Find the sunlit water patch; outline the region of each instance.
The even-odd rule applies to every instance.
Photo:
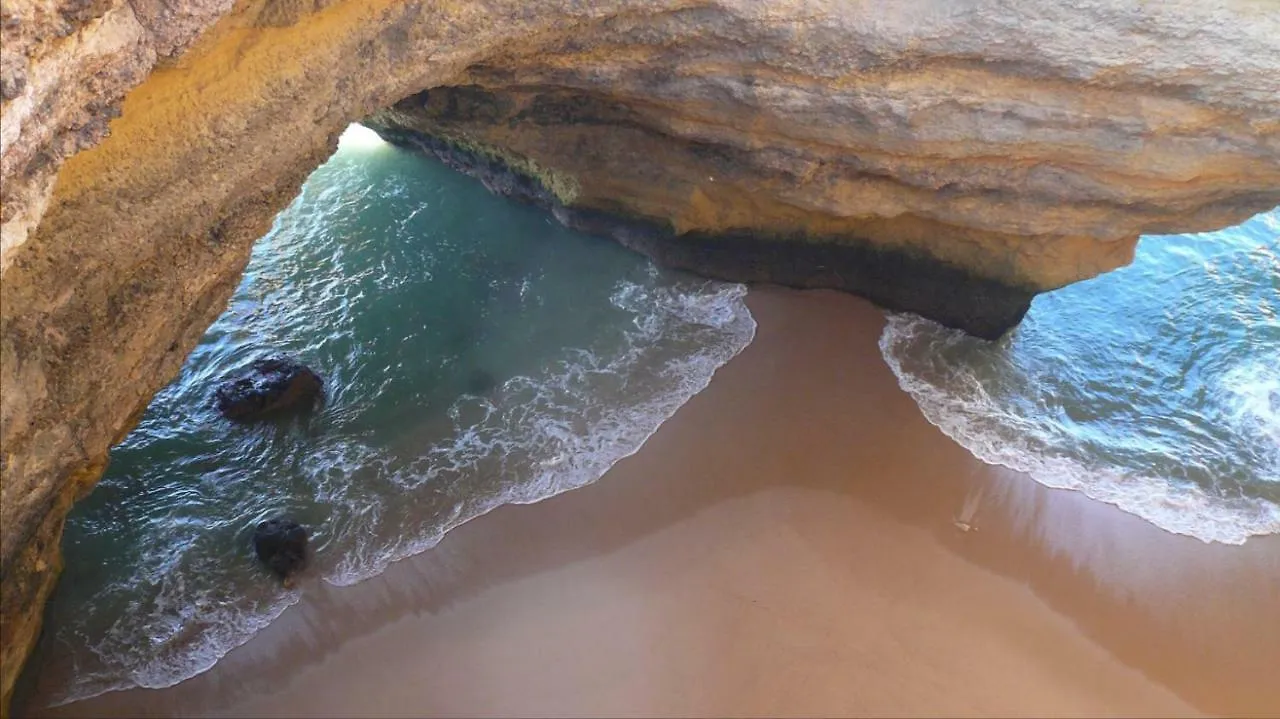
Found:
[[[1143,238],[1132,266],[1038,297],[1021,326],[1000,343],[984,343],[909,314],[892,316],[881,339],[882,354],[929,420],[980,459],[1025,472],[1048,486],[1079,490],[1142,517],[1167,530],[1213,541],[1240,543],[1254,535],[1280,532],[1280,209],[1221,232]]]
[[[447,530],[505,503],[529,503],[591,482],[639,446],[753,337],[755,324],[743,301],[746,288],[664,272],[613,243],[564,230],[540,211],[493,197],[478,184],[420,156],[386,145],[360,128],[346,133],[336,155],[309,178],[298,197],[256,246],[245,277],[226,310],[189,358],[177,380],[157,395],[140,424],[112,454],[112,465],[94,492],[71,513],[65,533],[66,571],[49,613],[44,679],[58,703],[130,686],[165,687],[207,669],[294,603],[311,580],[346,585],[374,575],[396,560],[430,548]],[[311,415],[256,425],[228,424],[213,411],[210,397],[218,379],[269,349],[294,353],[326,377],[327,403]],[[311,530],[314,564],[298,590],[286,590],[253,561],[250,535],[257,522],[280,511],[298,518]]]

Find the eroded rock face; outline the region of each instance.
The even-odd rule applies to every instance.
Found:
[[[0,269],[8,266],[10,251],[25,241],[44,213],[60,164],[68,157],[99,142],[106,135],[108,123],[119,115],[119,105],[124,93],[145,79],[158,60],[180,55],[203,30],[231,8],[233,0],[130,0],[6,0],[0,13],[0,100],[3,104],[2,151],[0,155],[0,198],[2,226],[0,233]]]
[[[1044,288],[1022,278],[978,271],[972,265],[950,262],[902,242],[877,242],[862,232],[819,230],[823,217],[780,206],[766,206],[771,193],[762,182],[794,182],[796,178],[769,178],[749,161],[749,153],[682,140],[647,128],[588,97],[533,98],[534,114],[512,98],[471,87],[432,89],[363,120],[389,141],[430,154],[457,171],[476,177],[493,193],[547,208],[562,224],[587,233],[608,236],[662,264],[729,281],[774,283],[802,288],[835,288],[859,294],[889,309],[915,312],[984,338],[996,339],[1020,321],[1035,294]],[[681,228],[678,224],[691,203],[708,206],[725,222]],[[555,154],[531,150],[523,140],[564,130],[571,135]],[[518,141],[492,145],[492,136],[518,126]],[[724,195],[712,203],[697,187],[712,181]],[[645,212],[658,207],[667,208],[667,215]],[[488,112],[474,113],[477,102]],[[582,137],[584,130],[601,143]],[[755,224],[741,224],[749,214]]]
[[[549,190],[569,220],[615,233],[617,217],[658,229],[676,261],[734,264],[761,237],[769,241],[755,263],[771,273],[778,262],[848,244],[868,258],[910,257],[991,286],[1028,294],[1124,265],[1139,233],[1222,227],[1280,202],[1280,11],[1272,0],[1086,0],[1065,5],[1057,0],[453,0],[444,3],[379,0],[6,0],[0,20],[0,104],[1,440],[0,549],[3,688],[5,698],[39,629],[40,610],[57,576],[60,529],[70,503],[97,480],[110,447],[169,378],[233,291],[253,243],[349,123],[429,89],[454,87],[455,108],[414,99],[381,121],[496,155]],[[680,238],[706,239],[708,251],[688,252]]]

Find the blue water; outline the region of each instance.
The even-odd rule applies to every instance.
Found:
[[[596,480],[617,460],[629,454],[753,338],[755,325],[743,301],[746,288],[663,271],[612,242],[567,231],[538,210],[492,196],[481,185],[417,154],[391,147],[358,126],[345,134],[336,155],[318,169],[256,247],[242,283],[174,381],[156,396],[138,427],[113,452],[107,475],[68,518],[64,541],[66,570],[47,619],[53,635],[42,677],[57,703],[121,688],[168,686],[208,668],[296,602],[309,581],[352,584],[434,544],[448,529],[505,503],[529,503]],[[255,426],[232,425],[212,411],[210,396],[218,379],[269,349],[294,353],[326,377],[328,402],[314,414]],[[284,511],[310,528],[315,561],[297,590],[286,590],[254,561],[249,537],[257,521]]]
[[[1078,490],[1140,516],[1165,529],[1209,541],[1243,543],[1249,536],[1280,532],[1280,209],[1226,230],[1204,234],[1143,237],[1132,266],[1037,297],[1023,324],[1000,343],[984,343],[911,315],[892,316],[881,340],[882,354],[929,420],[983,461],[1026,472],[1047,486]]]

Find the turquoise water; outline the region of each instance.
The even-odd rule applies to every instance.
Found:
[[[880,342],[884,357],[930,421],[982,460],[1025,472],[1048,486],[1078,490],[1140,516],[1165,529],[1210,541],[1241,543],[1252,535],[1280,533],[1280,208],[1226,230],[1204,234],[1144,237],[1131,266],[1036,298],[1023,324],[998,344],[982,343],[912,315],[892,316]]]
[[[754,336],[755,324],[743,301],[746,288],[665,272],[612,242],[567,231],[541,211],[491,196],[479,183],[354,128],[255,248],[247,273],[227,308],[188,359],[179,378],[156,396],[140,424],[116,450],[102,483],[70,515],[65,534],[66,571],[50,610],[44,681],[58,703],[130,686],[165,687],[206,669],[297,601],[309,581],[347,585],[381,572],[390,562],[428,549],[449,529],[502,504],[531,502],[592,482],[617,460],[629,454]],[[232,425],[212,411],[211,396],[217,379],[268,350],[287,350],[310,364],[326,378],[327,403],[314,414],[253,426]],[[286,590],[254,561],[249,537],[256,522],[285,511],[310,528],[315,561],[296,591]]]

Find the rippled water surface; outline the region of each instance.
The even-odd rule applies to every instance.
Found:
[[[880,343],[884,356],[929,419],[982,460],[1027,472],[1048,486],[1076,489],[1143,517],[1163,528],[1206,540],[1239,543],[1254,535],[1280,532],[1280,209],[1233,228],[1211,233],[1143,238],[1132,266],[1038,297],[1022,326],[998,344],[983,343],[914,316],[892,316]]]
[[[66,571],[51,609],[46,680],[56,683],[55,702],[131,686],[164,687],[204,670],[298,600],[255,563],[249,538],[256,523],[273,513],[287,512],[311,528],[315,560],[306,580],[349,584],[378,573],[392,561],[428,549],[446,530],[504,503],[531,502],[593,481],[618,459],[635,451],[651,433],[753,337],[755,325],[743,301],[746,288],[663,272],[613,243],[564,230],[540,211],[491,196],[478,184],[418,155],[390,147],[356,127],[256,247],[248,270],[230,305],[186,362],[180,377],[155,398],[140,425],[112,455],[111,468],[93,493],[72,512],[65,534]],[[210,397],[218,379],[267,350],[287,350],[309,363],[327,379],[328,403],[311,415],[250,426],[229,424],[212,411]]]

